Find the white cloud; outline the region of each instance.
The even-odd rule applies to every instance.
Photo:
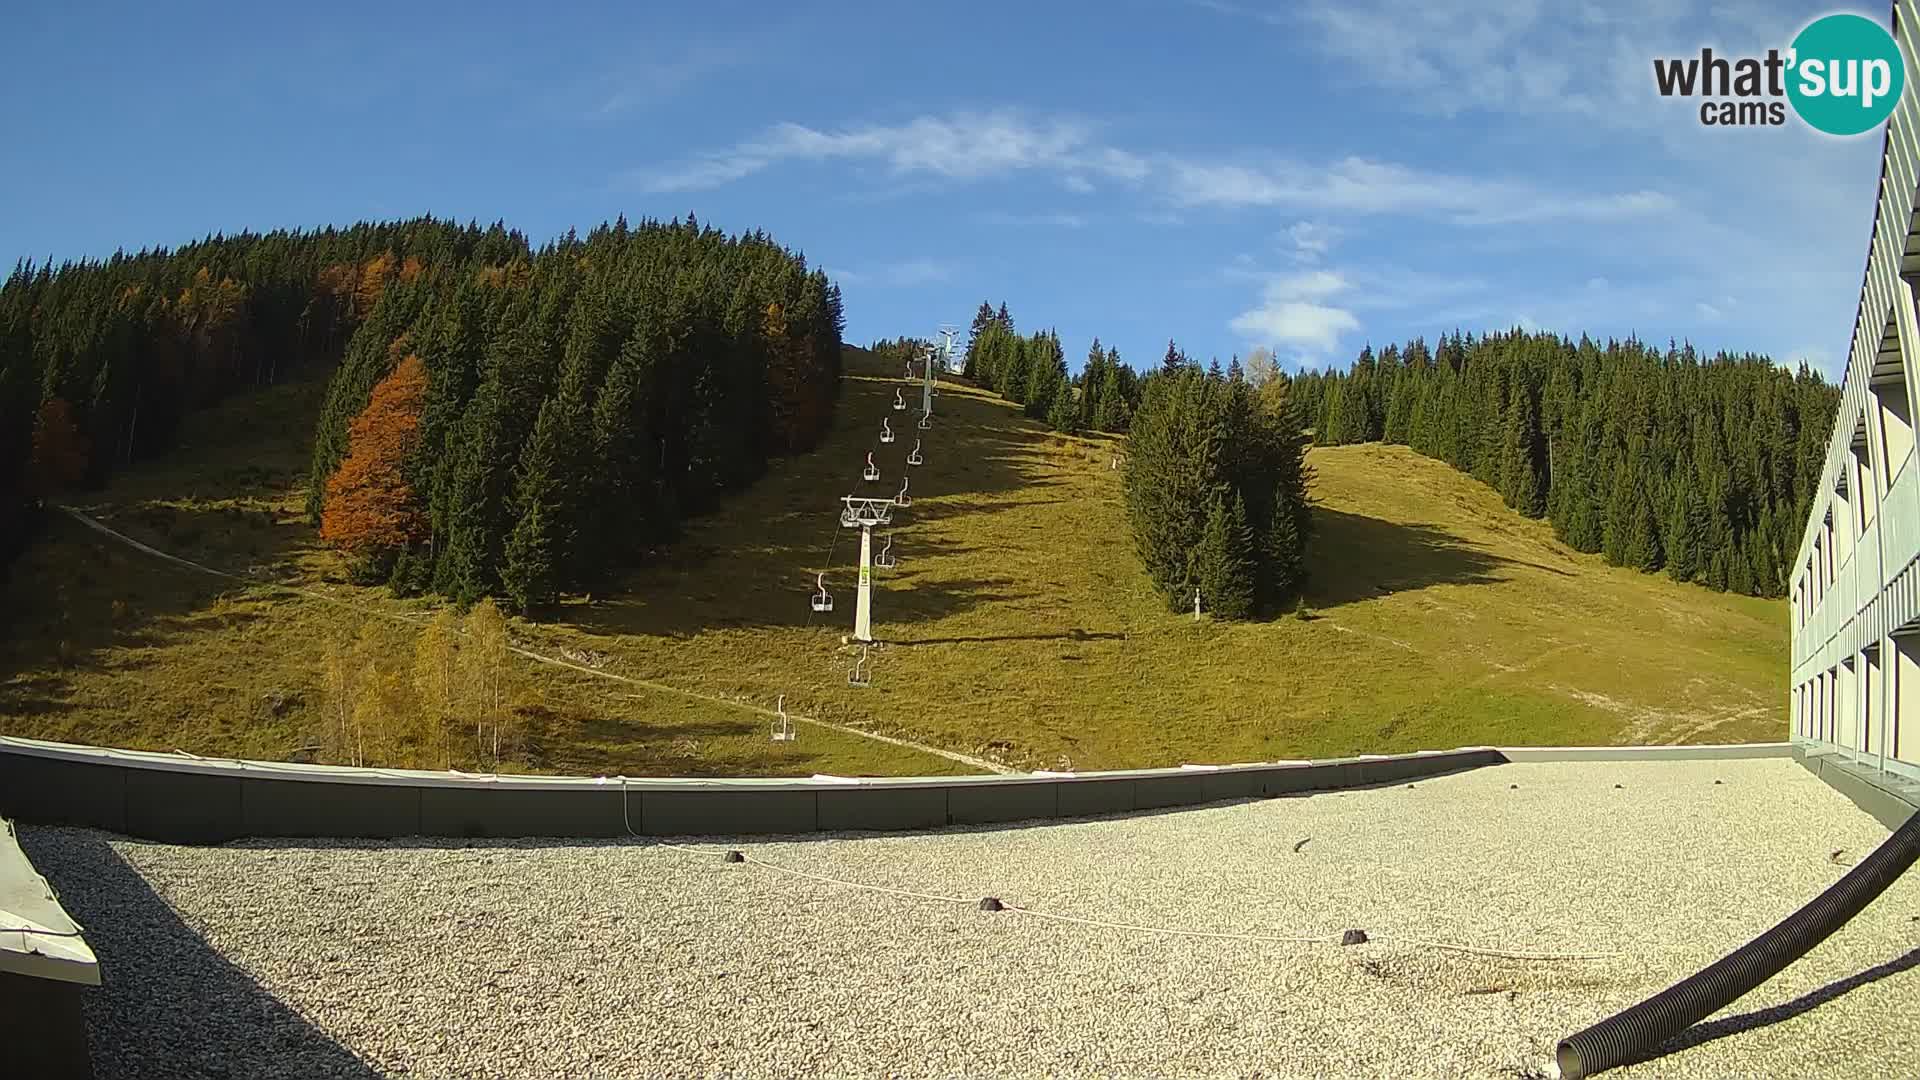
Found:
[[[1696,302],[1695,307],[1696,314],[1709,321],[1717,321],[1725,315],[1721,309],[1707,302]]]
[[[1396,313],[1393,320],[1404,323],[1409,312],[1418,320],[1426,320],[1442,304],[1488,294],[1491,288],[1485,280],[1471,275],[1431,273],[1394,266],[1371,267],[1360,266],[1344,268],[1323,267],[1276,274],[1260,274],[1229,266],[1223,273],[1230,280],[1256,279],[1263,282],[1259,304],[1231,318],[1227,326],[1253,345],[1291,346],[1296,353],[1310,358],[1324,356],[1339,347],[1341,336],[1361,328],[1365,313]]]
[[[1343,231],[1338,228],[1319,221],[1300,221],[1289,227],[1285,234],[1292,246],[1296,260],[1308,262],[1316,261],[1327,253]]]
[[[1351,288],[1345,276],[1331,270],[1316,270],[1274,278],[1267,283],[1261,304],[1232,318],[1228,326],[1248,339],[1264,344],[1294,346],[1320,355],[1331,351],[1338,345],[1340,334],[1359,329],[1359,321],[1350,309],[1327,302]]]

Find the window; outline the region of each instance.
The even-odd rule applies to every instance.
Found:
[[[1863,649],[1861,671],[1862,690],[1861,697],[1865,704],[1861,721],[1860,749],[1868,753],[1879,753],[1881,739],[1880,730],[1884,713],[1883,688],[1880,677],[1881,670],[1879,649],[1877,645],[1871,645]]]
[[[1854,657],[1847,657],[1836,671],[1837,680],[1833,740],[1843,747],[1850,749],[1859,749],[1858,681]]]
[[[1890,756],[1909,763],[1920,764],[1920,642],[1910,633],[1895,635],[1892,639],[1891,673],[1893,682],[1891,697],[1893,704],[1890,717],[1887,752]]]
[[[1912,410],[1906,376],[1906,363],[1895,324],[1890,318],[1879,349],[1874,359],[1869,375],[1868,385],[1879,420],[1884,480],[1889,487],[1913,452],[1915,442]],[[1905,279],[1910,302],[1912,294],[1912,279]]]
[[[1858,420],[1849,450],[1848,461],[1856,518],[1855,525],[1856,531],[1864,536],[1865,531],[1874,521],[1881,490],[1876,479],[1869,447],[1869,431],[1864,413]]]

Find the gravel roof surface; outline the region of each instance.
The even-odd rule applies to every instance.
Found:
[[[725,842],[757,859],[809,873],[951,897],[961,903],[877,893],[649,842],[250,842],[211,848],[153,845],[82,830],[22,829],[28,852],[87,930],[107,985],[88,994],[95,1059],[101,1076],[1174,1075],[1541,1076],[1557,1040],[1685,977],[1756,935],[1818,893],[1886,837],[1886,830],[1797,764],[1781,760],[1507,765],[1399,786],[1004,829]],[[1653,1060],[1610,1076],[1911,1076],[1920,1041],[1920,871],[1913,872],[1815,951]],[[1333,938],[1319,943],[1179,936],[979,910],[984,895],[1047,913],[1209,932]],[[1433,941],[1530,953],[1615,953],[1599,960],[1517,960],[1435,948]],[[1347,928],[1365,929],[1368,944],[1336,944]]]

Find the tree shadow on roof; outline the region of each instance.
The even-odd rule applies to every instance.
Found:
[[[1784,1003],[1695,1025],[1653,1051],[1623,1065],[1654,1060],[1731,1036],[1791,1019],[1839,998],[1860,987],[1920,966],[1920,946],[1896,958],[1831,983]]]
[[[81,830],[49,830],[26,827],[19,837],[34,867],[55,887],[63,907],[85,928],[85,939],[98,958],[103,984],[84,996],[92,1058],[98,1076],[189,1077],[282,1075],[373,1080],[379,1073],[279,1000],[244,971],[226,960],[180,918],[99,834]]]

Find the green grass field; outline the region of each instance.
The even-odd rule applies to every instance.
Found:
[[[1609,568],[1558,543],[1545,524],[1514,516],[1487,487],[1400,447],[1364,446],[1314,450],[1316,517],[1307,618],[1227,625],[1169,612],[1151,590],[1127,537],[1114,439],[1053,436],[988,394],[944,385],[929,433],[889,408],[897,380],[858,374],[847,379],[837,432],[818,452],[776,464],[754,488],[688,528],[683,543],[604,593],[571,598],[551,622],[513,626],[525,646],[654,687],[525,661],[520,675],[542,703],[527,767],[545,771],[762,775],[930,773],[967,770],[942,757],[805,724],[796,743],[772,744],[763,709],[784,693],[789,711],[1019,767],[1088,769],[1278,759],[1484,744],[1724,742],[1784,737],[1786,606]],[[137,540],[247,580],[217,578],[151,557],[61,517],[15,566],[0,611],[0,732],[81,742],[265,757],[295,755],[316,730],[321,642],[372,617],[405,649],[411,616],[432,606],[346,585],[342,566],[297,515],[319,385],[303,383],[226,404],[196,418],[187,446],[73,505]],[[891,496],[917,435],[927,456],[892,532],[899,568],[877,573],[871,688],[847,687],[857,533],[837,527],[838,498],[863,487]],[[837,608],[830,616],[809,611],[814,572],[825,568]],[[884,481],[862,486],[857,470],[872,448]],[[883,414],[902,434],[890,447],[876,443]]]

